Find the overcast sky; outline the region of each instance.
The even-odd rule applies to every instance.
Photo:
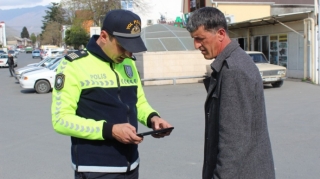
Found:
[[[39,5],[43,5],[43,6],[51,4],[51,2],[56,2],[60,3],[60,0],[0,0],[1,1],[0,6],[1,4],[0,9],[4,10],[7,9],[21,8],[28,7],[33,7]]]

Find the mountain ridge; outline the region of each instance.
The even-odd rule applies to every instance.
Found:
[[[6,26],[6,35],[7,37],[11,37],[15,36],[20,37],[20,33],[22,32],[23,27],[26,27],[30,35],[33,33],[38,34],[40,34],[42,30],[41,28],[43,25],[42,21],[44,16],[46,15],[46,9],[47,11],[49,6],[36,6],[34,7],[24,8],[20,8],[4,10],[0,9],[0,23],[1,21],[5,22]]]

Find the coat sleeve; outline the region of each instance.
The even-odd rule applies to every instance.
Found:
[[[52,104],[51,108],[52,118],[52,123],[54,130],[58,133],[69,136],[91,140],[104,140],[102,132],[103,126],[106,121],[101,119],[102,120],[97,121],[93,119],[87,119],[76,115],[77,103],[78,103],[81,92],[80,86],[77,78],[78,74],[77,70],[72,66],[71,62],[70,62],[65,59],[61,61],[57,70],[57,75],[64,75],[64,81],[63,88],[58,90],[54,87],[52,93]]]
[[[148,126],[148,118],[150,118],[150,115],[155,115],[159,116],[159,113],[151,107],[146,98],[141,82],[140,77],[137,80],[137,102],[136,106],[138,111],[137,114],[138,121],[142,124],[146,126]],[[134,69],[136,74],[139,74],[135,64],[136,63],[132,61]]]
[[[237,174],[241,168],[241,163],[246,156],[246,153],[250,152],[250,140],[252,133],[252,125],[254,125],[253,114],[255,106],[254,100],[256,92],[255,91],[256,82],[239,70],[225,69],[222,75],[220,95],[219,122],[219,141],[218,148],[219,152],[217,158],[217,165],[214,171],[214,179],[220,178],[229,179],[237,178]]]

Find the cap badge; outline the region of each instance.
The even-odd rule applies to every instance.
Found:
[[[134,21],[129,23],[126,28],[128,30],[132,29],[131,30],[131,34],[139,34],[141,32],[140,25],[141,27],[141,22],[138,20],[134,20]]]
[[[138,25],[134,25],[134,26],[131,31],[131,34],[135,34],[140,33],[140,27]]]

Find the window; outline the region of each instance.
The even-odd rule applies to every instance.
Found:
[[[255,37],[254,38],[254,51],[261,51],[261,37],[259,36]]]
[[[269,40],[268,36],[255,36],[254,39],[253,46],[254,51],[258,51],[263,53],[267,58],[268,60],[269,58]]]
[[[189,13],[190,12],[195,11],[195,10],[200,8],[205,7],[205,0],[189,0],[190,7],[189,5],[190,9]]]
[[[130,10],[128,11],[133,11],[133,0],[121,0],[121,9]]]
[[[280,34],[278,35],[271,35],[270,38],[270,53],[269,60],[270,58],[270,63],[287,67],[287,34]]]
[[[287,34],[283,34],[279,35],[279,65],[286,67],[287,67]]]

